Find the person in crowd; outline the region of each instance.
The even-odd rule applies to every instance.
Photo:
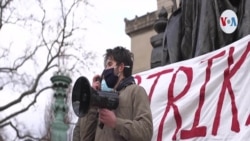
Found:
[[[84,117],[78,119],[78,121],[74,129],[73,136],[73,141],[151,141],[153,133],[153,126],[152,115],[149,101],[148,96],[144,88],[136,84],[133,75],[132,77],[133,62],[134,58],[133,53],[124,47],[118,46],[114,48],[106,50],[106,54],[104,56],[104,62],[105,68],[101,75],[97,75],[93,77],[92,86],[94,90],[101,91],[113,91],[119,93],[119,103],[118,107],[114,110],[105,109],[101,109],[97,107],[91,107],[88,112]],[[103,124],[103,126],[99,125]]]

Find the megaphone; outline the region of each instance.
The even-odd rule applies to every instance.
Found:
[[[88,111],[90,108],[92,106],[100,108],[106,108],[110,110],[116,109],[118,107],[119,103],[119,96],[117,92],[101,91],[97,91],[95,90],[91,87],[87,78],[83,76],[80,76],[76,81],[73,87],[72,96],[72,104],[74,112],[78,117],[84,117],[88,112]]]

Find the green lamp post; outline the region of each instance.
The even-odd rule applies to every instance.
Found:
[[[72,81],[70,77],[59,71],[58,72],[54,74],[51,78],[51,81],[53,84],[54,95],[55,101],[53,105],[54,118],[51,125],[51,137],[52,141],[67,141],[67,131],[69,127],[68,126],[64,121],[65,121],[65,116],[68,110],[66,102],[67,90],[69,86]]]

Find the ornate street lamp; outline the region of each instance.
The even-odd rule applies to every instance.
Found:
[[[59,71],[54,74],[55,75],[51,77],[51,81],[53,84],[54,95],[55,101],[53,105],[54,118],[52,123],[51,126],[51,135],[52,141],[67,141],[67,131],[69,127],[68,126],[65,122],[65,117],[68,110],[67,103],[66,105],[67,90],[69,86],[72,81],[71,78],[64,73],[59,70]]]

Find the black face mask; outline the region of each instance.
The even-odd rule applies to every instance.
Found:
[[[114,87],[116,84],[118,80],[118,76],[114,74],[114,68],[109,68],[111,69],[105,69],[102,74],[105,80],[108,87],[110,88],[114,88]]]

